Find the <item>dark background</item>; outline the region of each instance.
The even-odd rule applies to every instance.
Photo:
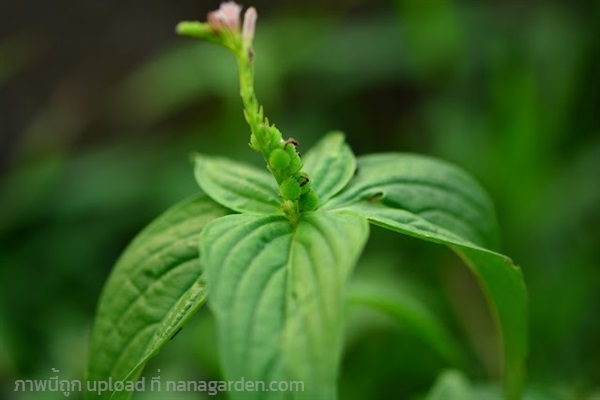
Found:
[[[484,185],[496,203],[505,252],[522,266],[530,297],[530,356],[528,362],[528,391],[551,398],[590,399],[600,395],[600,188],[597,180],[600,170],[600,11],[596,2],[446,1],[255,1],[259,16],[256,43],[256,90],[268,116],[286,136],[296,137],[305,151],[328,130],[342,129],[355,152],[404,151],[429,154],[454,162],[474,175]],[[261,163],[247,147],[249,132],[243,121],[233,57],[221,48],[175,36],[174,27],[182,19],[205,19],[206,12],[219,6],[217,1],[37,1],[0,2],[0,363],[1,399],[31,398],[31,394],[13,393],[15,379],[48,379],[59,368],[61,379],[80,379],[86,361],[87,341],[98,295],[115,259],[135,233],[168,206],[196,190],[188,155],[195,150]],[[497,381],[497,350],[481,296],[466,269],[446,249],[375,229],[356,276],[379,274],[420,295],[456,336],[470,361],[464,370],[471,381],[483,384]],[[410,329],[364,310],[351,311],[348,338],[340,385],[341,398],[417,398],[427,392],[442,369],[449,367]],[[211,316],[204,310],[149,367],[149,377],[160,367],[164,376],[219,379]]]

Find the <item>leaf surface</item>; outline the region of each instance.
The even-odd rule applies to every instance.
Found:
[[[295,228],[286,218],[279,216],[232,215],[211,222],[201,236],[201,250],[205,257],[207,278],[210,295],[209,304],[216,317],[221,357],[227,378],[232,380],[261,381],[302,381],[304,390],[295,392],[232,392],[234,398],[278,399],[282,398],[335,399],[338,364],[340,357],[346,287],[348,279],[367,238],[368,226],[366,219],[349,212],[313,212],[304,214]]]
[[[478,279],[483,288],[501,333],[504,354],[503,369],[506,390],[508,398],[519,398],[524,376],[524,362],[527,351],[527,294],[520,269],[507,257],[488,249],[496,247],[497,231],[493,207],[485,192],[474,179],[458,168],[447,163],[418,155],[394,153],[371,155],[359,158],[357,175],[339,196],[334,198],[324,208],[331,209],[340,208],[354,211],[364,216],[376,225],[421,239],[450,246],[466,263]]]
[[[313,183],[313,188],[319,197],[320,204],[326,203],[325,202],[344,188],[350,180],[354,174],[356,166],[356,160],[353,153],[345,140],[344,134],[340,132],[331,132],[324,137],[312,148],[311,148],[303,159],[304,167],[310,178]]]
[[[218,205],[204,194],[199,194],[175,205],[160,216],[134,239],[119,259],[103,289],[93,330],[87,376],[90,381],[136,380],[147,361],[163,347],[204,303],[206,299],[206,290],[203,279],[197,244],[200,232],[207,222],[227,214],[227,210]],[[87,398],[126,399],[132,395],[129,391],[99,393],[87,392]]]
[[[330,201],[326,208],[335,208],[345,204],[385,208],[402,211],[402,223],[409,231],[413,231],[425,236],[443,236],[446,240],[450,237],[493,249],[497,247],[497,227],[493,207],[486,193],[473,178],[458,168],[448,163],[428,157],[414,154],[392,153],[383,153],[360,157],[358,161],[358,173],[341,194]]]
[[[261,213],[278,213],[281,205],[279,190],[273,177],[268,173],[253,166],[224,158],[195,154],[195,178],[201,189],[217,202],[228,208],[238,212]]]

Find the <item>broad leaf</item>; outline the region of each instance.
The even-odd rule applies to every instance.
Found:
[[[350,147],[346,144],[344,134],[340,132],[334,132],[328,134],[323,138],[312,148],[309,151],[303,159],[304,169],[308,173],[313,184],[313,188],[319,197],[321,205],[345,187],[355,173],[356,161]]]
[[[203,280],[197,245],[200,232],[207,222],[227,214],[227,210],[213,202],[205,195],[201,193],[172,207],[150,225],[130,244],[117,263],[101,295],[96,319],[93,329],[87,379],[99,381],[136,379],[147,361],[160,350],[200,307],[206,301],[206,290]],[[128,399],[132,393],[123,391],[113,393],[105,392],[100,396],[96,393],[87,393],[88,398]]]
[[[358,173],[345,190],[325,207],[349,209],[365,216],[373,223],[395,231],[430,241],[448,245],[461,256],[477,277],[483,287],[501,332],[504,351],[504,361],[503,370],[508,398],[519,398],[524,372],[524,361],[527,351],[527,327],[526,318],[527,296],[520,269],[507,257],[487,249],[495,245],[497,236],[493,208],[485,193],[475,180],[459,169],[446,163],[422,156],[403,154],[382,154],[362,157],[358,161]]]
[[[346,287],[349,276],[367,238],[368,226],[366,219],[348,212],[305,213],[296,228],[284,217],[274,215],[270,216],[235,215],[224,217],[209,223],[201,236],[201,248],[206,264],[206,274],[210,295],[209,303],[217,321],[221,357],[227,378],[232,380],[261,381],[303,381],[303,391],[293,392],[237,392],[231,394],[236,398],[277,399],[282,398],[335,399],[337,372],[340,355]]]
[[[357,174],[344,191],[327,205],[328,209],[346,204],[364,204],[368,206],[384,206],[397,210],[404,210],[403,224],[410,232],[414,231],[425,236],[449,236],[492,249],[497,246],[497,228],[493,207],[486,193],[474,179],[455,166],[439,160],[415,154],[386,153],[359,157]]]
[[[277,213],[281,206],[279,192],[274,178],[265,171],[246,164],[224,158],[197,154],[195,158],[195,177],[202,190],[208,194],[212,199],[228,208],[239,212],[260,213]]]

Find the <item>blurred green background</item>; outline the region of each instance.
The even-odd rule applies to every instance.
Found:
[[[478,178],[494,199],[503,236],[503,251],[522,266],[530,297],[530,353],[526,392],[541,399],[600,399],[600,34],[600,9],[597,2],[445,1],[254,1],[259,13],[256,43],[256,89],[269,117],[285,135],[298,139],[304,152],[328,130],[342,129],[355,152],[407,151],[433,155],[454,162]],[[97,297],[114,262],[133,235],[169,205],[197,190],[188,155],[193,151],[226,155],[260,165],[260,159],[247,146],[249,133],[242,116],[234,58],[223,49],[176,36],[173,28],[180,19],[205,19],[206,12],[219,6],[217,1],[30,1],[3,3],[0,22],[0,399],[33,399],[32,393],[13,393],[15,379],[47,379],[59,368],[61,379],[81,379]],[[484,386],[498,382],[498,350],[491,322],[479,289],[467,269],[447,249],[375,229],[356,273],[357,281],[384,282],[433,311],[447,326],[465,356],[458,366],[448,362],[408,326],[364,307],[350,307],[340,390],[341,399],[391,398],[422,399],[443,369],[460,368],[471,382]],[[164,379],[216,379],[220,377],[212,318],[203,310],[147,368],[150,377],[160,368]],[[148,393],[136,396],[140,399],[155,398]],[[188,394],[177,398],[199,398]]]

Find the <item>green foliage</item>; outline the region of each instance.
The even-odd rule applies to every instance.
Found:
[[[497,234],[493,207],[483,189],[469,176],[457,168],[446,163],[422,156],[402,154],[379,154],[361,157],[358,162],[358,174],[341,195],[333,199],[330,206],[354,210],[367,217],[373,223],[389,229],[425,240],[448,245],[462,258],[481,282],[502,331],[505,356],[505,378],[510,397],[517,397],[524,377],[524,362],[527,352],[527,320],[526,316],[527,298],[520,270],[505,256],[489,250],[495,246]]]
[[[260,26],[256,38],[256,89],[271,118],[283,132],[299,139],[302,156],[293,172],[304,169],[313,184],[323,181],[307,166],[310,146],[328,129],[343,128],[356,154],[409,151],[448,160],[473,174],[495,201],[503,241],[500,249],[522,265],[529,295],[529,345],[525,399],[598,399],[600,378],[599,309],[600,222],[598,92],[599,11],[591,2],[422,2],[400,1],[371,3],[365,13],[357,2],[297,2],[285,0],[261,4]],[[22,2],[2,9],[7,22],[0,44],[0,84],[5,106],[1,117],[0,220],[0,399],[23,400],[36,395],[13,392],[15,379],[47,379],[52,367],[60,369],[60,378],[83,379],[91,318],[109,268],[132,235],[162,210],[197,190],[187,160],[191,149],[258,165],[244,138],[247,127],[239,110],[237,71],[230,54],[221,48],[175,37],[171,28],[173,15],[203,16],[211,3],[158,1],[155,7],[124,7],[117,17],[111,7],[89,9],[80,2],[66,2],[58,12]],[[449,249],[374,226],[353,278],[338,391],[342,400],[377,398],[423,399],[441,370],[454,367],[478,389],[475,398],[502,399],[498,370],[501,348],[473,275]],[[160,367],[163,379],[226,379],[219,364],[214,318],[205,306],[144,370],[147,382]],[[402,311],[425,312],[446,330],[446,341],[454,341],[466,364],[456,365],[428,339],[427,331]],[[353,287],[364,290],[363,277],[375,271],[380,275],[370,289],[372,308],[355,301]],[[134,399],[171,398],[171,394],[135,393]],[[63,22],[84,20],[87,28]],[[261,168],[277,193],[278,184]]]
[[[305,391],[296,395],[300,398],[335,398],[337,373],[341,348],[345,292],[350,275],[367,237],[366,219],[384,227],[425,240],[449,245],[464,259],[481,281],[500,326],[505,347],[506,385],[510,397],[518,397],[523,376],[523,362],[526,354],[525,291],[520,273],[506,257],[482,247],[495,241],[495,230],[493,210],[484,192],[468,175],[451,165],[426,157],[403,154],[373,155],[359,158],[358,171],[352,180],[355,164],[354,157],[340,134],[334,133],[324,137],[306,157],[314,177],[325,176],[324,170],[340,178],[335,180],[323,179],[314,182],[315,189],[326,199],[339,191],[316,211],[303,213],[298,221],[291,220],[277,208],[277,189],[265,172],[231,161],[203,156],[196,156],[196,176],[202,189],[225,206],[242,214],[232,215],[209,222],[201,235],[200,254],[206,272],[203,276],[212,293],[209,302],[217,320],[223,366],[226,376],[231,379],[304,381]],[[440,325],[426,313],[419,316],[413,311],[398,311],[408,317],[422,334],[447,357],[456,361],[459,357]],[[361,293],[351,296],[377,308],[395,309],[384,296]],[[118,267],[107,285],[103,299],[111,298],[110,293],[130,279]],[[102,300],[99,317],[121,313],[119,307],[127,309],[127,299],[116,303]],[[96,353],[110,339],[115,347],[127,345],[107,336],[98,320]],[[147,360],[147,353],[120,358],[136,367]],[[264,394],[254,392],[259,398]]]

